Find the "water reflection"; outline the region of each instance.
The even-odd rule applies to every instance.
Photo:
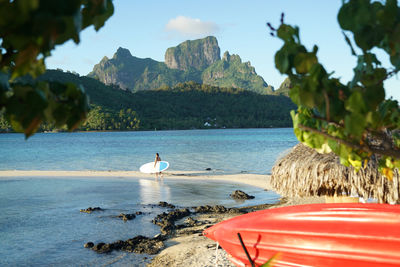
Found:
[[[163,201],[170,201],[171,197],[171,191],[170,187],[166,184],[165,184],[163,179],[154,180],[146,179],[139,179],[139,189],[140,199],[142,204],[154,204],[162,200]]]

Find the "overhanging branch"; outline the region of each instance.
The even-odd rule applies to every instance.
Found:
[[[332,136],[329,134],[313,128],[299,124],[298,127],[306,131],[307,131],[319,134],[325,137],[335,141],[341,144],[345,145],[354,149],[362,150],[369,153],[376,154],[384,156],[389,156],[395,158],[400,159],[400,150],[390,149],[380,149],[368,146],[369,145],[361,145],[357,144]]]

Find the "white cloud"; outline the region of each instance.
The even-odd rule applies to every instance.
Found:
[[[216,23],[212,22],[201,21],[200,19],[183,16],[178,16],[168,21],[165,28],[168,32],[182,35],[186,37],[202,37],[210,35],[213,35],[219,31],[219,27]]]

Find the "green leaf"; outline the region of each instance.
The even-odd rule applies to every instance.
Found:
[[[289,63],[289,59],[287,54],[284,50],[280,49],[275,55],[275,65],[278,70],[283,74],[286,74],[289,70],[290,66]]]
[[[15,81],[28,74],[34,78],[45,72],[45,58],[49,56],[57,44],[62,44],[71,39],[79,44],[79,35],[82,29],[92,25],[98,30],[103,26],[105,22],[113,13],[114,8],[111,0],[61,0],[55,1],[19,0],[17,1],[0,1],[0,66],[0,108],[5,108],[5,113],[14,128],[18,131],[25,132],[26,138],[34,133],[42,121],[59,125],[65,123],[71,131],[85,118],[88,108],[87,99],[82,90],[69,86],[59,89],[63,92],[59,94],[51,89],[48,84],[38,83],[33,83],[29,85],[23,85]]]
[[[37,129],[44,118],[44,111],[48,104],[45,96],[42,91],[38,90],[30,85],[20,85],[18,84],[13,86],[14,93],[9,99],[6,105],[6,116],[11,123],[13,127],[16,131],[20,131],[25,133],[26,138],[32,135]]]
[[[351,134],[358,138],[360,138],[365,130],[366,122],[366,118],[362,115],[358,113],[350,113],[352,114],[346,116],[345,119],[345,129]]]
[[[299,40],[298,33],[298,29],[292,27],[292,26],[285,24],[281,24],[277,31],[277,34],[279,38],[286,42],[294,42],[296,37],[297,40],[298,38]]]
[[[50,82],[49,86],[51,94],[49,108],[45,114],[52,114],[48,119],[54,122],[56,126],[60,127],[65,124],[67,125],[69,131],[71,131],[78,127],[80,123],[82,123],[86,117],[86,115],[89,110],[89,106],[87,98],[84,92],[83,88],[77,86],[71,83],[63,84],[55,82]]]
[[[280,253],[277,253],[271,257],[268,261],[260,266],[261,267],[273,267],[274,265],[274,261],[275,261],[280,257]]]
[[[291,99],[295,104],[299,105],[301,104],[300,97],[300,89],[299,85],[294,85],[296,86],[293,86],[289,92],[289,95]]]
[[[362,75],[360,80],[364,86],[373,86],[378,85],[384,81],[386,77],[387,71],[386,73],[386,69],[382,68],[377,68],[372,71],[374,72],[366,73],[363,75]]]
[[[3,108],[7,101],[7,97],[6,93],[10,90],[9,79],[9,75],[5,73],[0,71],[0,110]]]
[[[350,157],[348,160],[351,165],[355,168],[356,172],[357,172],[361,169],[362,165],[362,161],[358,160],[352,160]]]
[[[294,65],[296,69],[297,73],[302,74],[309,72],[313,65],[317,63],[318,62],[316,57],[315,54],[311,53],[299,53],[295,56],[294,61]]]
[[[349,3],[345,3],[347,4],[343,4],[339,11],[338,16],[337,18],[341,28],[345,30],[350,30],[354,28],[354,23],[353,18],[354,10],[353,6]]]
[[[84,7],[82,10],[83,25],[83,29],[92,24],[94,25],[96,31],[98,31],[104,24],[107,19],[112,16],[113,12],[114,12],[114,8],[111,0],[86,0],[85,3]]]
[[[345,106],[346,110],[353,112],[363,113],[367,111],[367,108],[365,104],[363,94],[359,91],[354,91],[350,96],[346,102],[345,101]]]

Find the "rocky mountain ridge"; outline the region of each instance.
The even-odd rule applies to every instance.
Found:
[[[171,47],[166,50],[165,57],[165,63],[169,68],[174,69],[179,69],[185,71],[187,71],[193,68],[194,69],[201,71],[220,59],[220,49],[216,38],[210,36],[203,39],[195,40],[188,40],[182,43],[175,47]]]
[[[93,71],[87,76],[97,79],[107,85],[116,85],[125,90],[136,91],[154,89],[162,87],[170,87],[182,82],[193,81],[215,86],[226,87],[240,88],[262,94],[269,94],[273,92],[273,87],[268,85],[261,76],[257,75],[254,67],[248,62],[242,62],[240,55],[230,55],[228,51],[225,52],[223,58],[220,57],[220,50],[217,39],[213,35],[202,39],[185,41],[177,46],[168,48],[165,54],[165,63],[154,60],[150,58],[139,58],[132,56],[129,50],[120,47],[111,59],[104,57],[99,63],[94,66]]]

